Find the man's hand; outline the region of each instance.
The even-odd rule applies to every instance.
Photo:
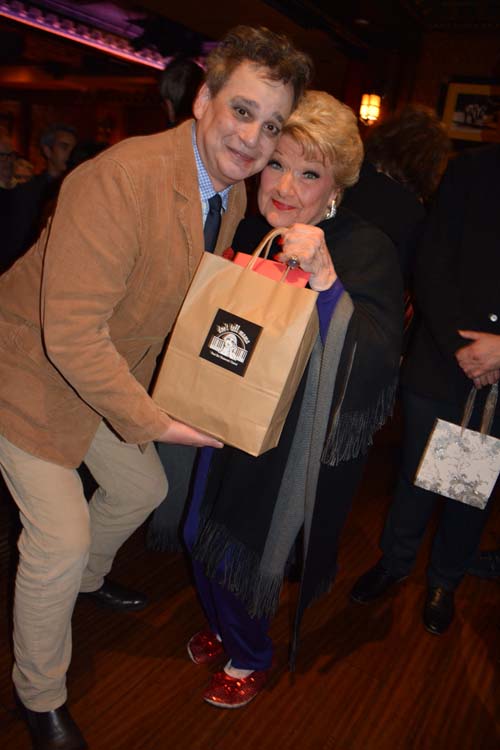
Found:
[[[208,435],[182,423],[172,419],[165,431],[157,440],[161,442],[199,447],[206,447],[223,448],[223,443]]]
[[[472,379],[477,390],[484,386],[492,385],[498,382],[500,378],[500,370],[494,370],[481,376]]]
[[[463,337],[473,342],[457,350],[455,356],[459,365],[467,376],[472,379],[481,378],[486,375],[500,371],[500,335],[474,331],[469,331],[459,330],[458,333]],[[493,382],[498,381],[498,377]]]

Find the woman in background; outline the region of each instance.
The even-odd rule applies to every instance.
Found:
[[[346,193],[344,205],[385,232],[395,244],[399,254],[402,271],[406,282],[410,283],[416,249],[421,235],[427,207],[432,199],[446,165],[451,145],[444,126],[432,109],[418,105],[409,105],[400,112],[395,114],[380,124],[371,127],[365,139],[365,158],[362,165],[359,179],[355,186]]]

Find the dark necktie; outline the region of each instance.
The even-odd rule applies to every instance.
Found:
[[[208,200],[209,208],[204,227],[204,231],[205,249],[210,252],[214,251],[217,240],[219,230],[221,221],[221,210],[222,202],[221,197],[217,192]]]

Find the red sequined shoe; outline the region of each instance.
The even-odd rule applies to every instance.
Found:
[[[203,699],[207,702],[217,707],[234,709],[242,707],[246,705],[258,695],[266,685],[268,674],[267,670],[260,671],[256,670],[245,678],[235,678],[222,671],[215,673],[203,695]]]
[[[224,654],[224,649],[221,642],[217,638],[209,629],[197,632],[190,640],[187,645],[187,649],[190,659],[196,664],[208,664],[215,661]]]

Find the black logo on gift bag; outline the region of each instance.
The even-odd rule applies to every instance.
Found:
[[[254,347],[262,330],[261,326],[237,316],[232,313],[219,309],[212,323],[200,353],[201,357],[238,375],[243,376],[251,359]]]

